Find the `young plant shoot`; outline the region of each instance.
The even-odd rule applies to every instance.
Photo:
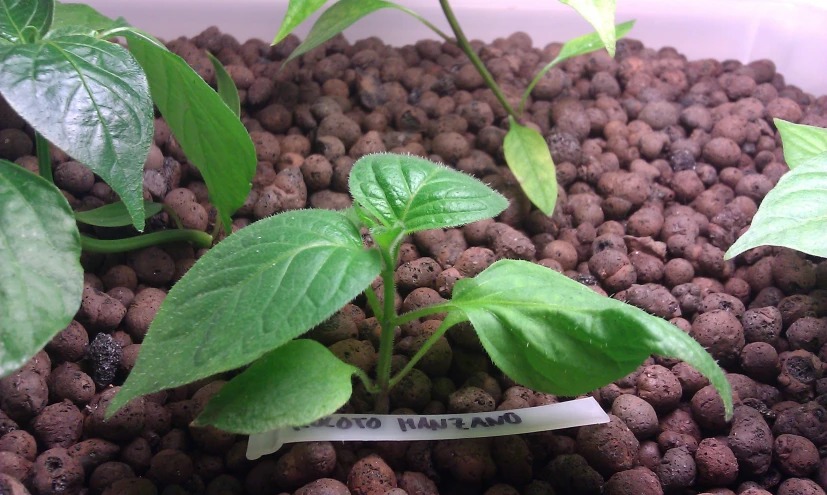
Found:
[[[243,204],[249,192],[256,165],[255,148],[236,114],[222,99],[185,61],[147,34],[128,25],[124,19],[112,20],[83,4],[65,4],[51,0],[0,0],[0,95],[34,129],[39,176],[9,161],[0,160],[0,236],[6,241],[0,244],[0,377],[18,369],[71,321],[81,303],[83,275],[79,260],[81,249],[91,252],[120,252],[168,242],[188,241],[203,249],[211,246],[214,236],[198,230],[182,229],[155,232],[123,239],[103,240],[80,234],[75,221],[99,227],[133,227],[142,233],[147,219],[164,208],[178,221],[171,209],[143,200],[144,168],[154,135],[154,101],[191,164],[201,171],[224,230],[231,231],[231,214]],[[103,179],[121,200],[103,207],[74,215],[64,195],[53,183],[50,143]],[[227,79],[219,78],[219,91],[238,94],[234,86],[227,90]],[[126,38],[130,50],[107,40],[117,37]]]
[[[448,0],[438,0],[455,38],[451,38],[431,23],[406,7],[384,0],[338,0],[319,17],[304,40],[291,54],[285,63],[319,46],[370,13],[387,8],[399,10],[412,16],[424,24],[447,42],[455,44],[462,50],[509,116],[509,129],[503,146],[507,164],[530,201],[547,215],[551,215],[557,202],[558,189],[555,168],[549,149],[542,135],[533,128],[521,123],[526,104],[535,86],[553,67],[566,60],[605,47],[610,55],[614,57],[616,40],[626,35],[633,28],[634,20],[614,26],[615,0],[559,0],[573,8],[595,28],[595,32],[571,40],[564,44],[559,54],[539,71],[519,100],[513,101],[505,95],[463,32]],[[327,0],[290,0],[287,11],[273,44],[280,42],[300,24],[325,4]]]
[[[784,156],[790,171],[782,176],[775,187],[764,198],[747,231],[726,252],[725,258],[730,259],[753,248],[765,245],[782,246],[827,259],[827,244],[824,239],[827,228],[827,129],[811,126],[790,123],[776,118],[774,122],[781,135]]]
[[[493,362],[509,377],[533,390],[568,396],[586,393],[630,373],[652,353],[682,359],[707,376],[723,397],[728,417],[733,410],[729,384],[712,357],[686,333],[666,321],[634,307],[603,296],[557,272],[530,262],[501,259],[473,278],[457,281],[452,299],[398,315],[395,305],[395,272],[400,244],[407,235],[423,230],[449,228],[496,216],[507,207],[506,199],[472,177],[418,157],[389,154],[366,155],[354,164],[348,183],[355,205],[346,211],[311,210],[291,211],[263,219],[233,234],[210,250],[169,292],[151,326],[131,374],[108,408],[109,416],[137,397],[247,366],[214,396],[194,423],[248,435],[288,426],[300,426],[337,411],[351,397],[351,376],[357,376],[374,399],[376,412],[388,412],[388,393],[428,354],[434,344],[454,325],[469,321]],[[318,341],[299,338],[363,292],[381,328],[377,365],[358,368],[341,360]],[[445,318],[399,373],[390,373],[395,327],[437,313]]]

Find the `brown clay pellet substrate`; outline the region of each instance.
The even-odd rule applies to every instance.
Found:
[[[703,376],[681,361],[652,356],[631,374],[592,393],[611,416],[609,424],[511,437],[437,442],[313,443],[290,445],[255,462],[245,459],[245,437],[189,424],[231,374],[138,398],[106,423],[101,414],[133,366],[142,341],[170,286],[204,253],[184,244],[104,256],[84,253],[85,285],[82,305],[74,321],[18,372],[0,381],[0,493],[119,495],[158,494],[255,495],[400,494],[573,495],[737,494],[824,495],[827,483],[827,262],[786,249],[762,247],[725,262],[722,254],[747,228],[763,197],[787,170],[773,117],[827,128],[827,97],[814,97],[787,83],[771,61],[689,61],[673,48],[651,49],[632,39],[620,40],[614,61],[604,51],[577,57],[551,70],[534,89],[523,122],[544,134],[557,167],[560,192],[557,210],[549,217],[532,208],[503,162],[502,145],[507,125],[506,112],[457,48],[431,39],[396,49],[372,38],[351,43],[339,36],[282,67],[299,40],[291,35],[273,48],[260,40],[240,42],[212,27],[192,39],[179,38],[167,44],[212,84],[216,76],[204,50],[217,54],[240,90],[243,120],[256,147],[258,162],[250,196],[234,217],[233,231],[281,211],[310,207],[340,209],[351,205],[346,183],[354,160],[369,153],[387,151],[425,156],[484,180],[509,198],[511,206],[497,218],[454,229],[419,232],[404,239],[396,272],[398,310],[411,310],[448,299],[457,280],[475,276],[499,258],[524,259],[557,270],[602,294],[627,302],[674,323],[704,345],[729,373],[737,404],[733,420],[726,422],[721,399]],[[531,391],[502,375],[491,363],[468,323],[453,327],[389,396],[393,412],[430,414],[492,411],[538,406],[567,399]],[[171,206],[187,227],[210,232],[217,218],[205,185],[160,117],[144,171],[144,197]],[[360,297],[308,333],[342,359],[368,372],[376,366],[379,325]],[[474,46],[514,105],[532,75],[559,52],[560,43],[539,48],[523,33]],[[110,188],[59,150],[54,150],[55,180],[75,209],[92,209],[117,199]],[[3,103],[0,107],[0,155],[36,172],[32,131]],[[392,367],[401,370],[445,316],[432,315],[397,329]],[[367,412],[372,401],[358,382],[344,411]],[[155,229],[173,225],[164,212],[148,222]],[[82,227],[97,235],[114,237],[118,232]]]

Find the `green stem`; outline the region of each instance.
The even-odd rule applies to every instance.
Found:
[[[378,393],[379,389],[376,383],[361,369],[357,368],[354,373],[363,383],[365,387],[368,392],[373,394]]]
[[[394,7],[412,16],[421,22],[427,27],[433,31],[439,36],[449,43],[453,43],[454,40],[452,39],[433,24],[423,17],[411,10],[407,8],[400,5],[394,5]]]
[[[395,285],[394,281],[395,267],[390,251],[386,249],[381,249],[383,260],[383,268],[381,274],[383,282],[384,295],[382,315],[379,320],[381,328],[380,344],[377,371],[377,381],[379,392],[375,405],[376,412],[380,414],[387,414],[389,405],[388,400],[390,385],[391,361],[394,342],[394,333],[396,316],[395,305]]]
[[[401,371],[394,376],[390,381],[389,385],[391,388],[398,384],[414,367],[427,353],[430,349],[445,333],[449,329],[457,324],[469,319],[460,313],[453,313],[446,317],[434,333],[424,342],[422,346]]]
[[[443,312],[447,312],[456,308],[448,301],[446,302],[422,308],[417,310],[408,312],[399,316],[395,319],[394,326],[400,326],[419,318],[430,315]]]
[[[519,118],[504,95],[491,74],[487,69],[482,61],[474,50],[461,28],[450,6],[448,0],[440,0],[440,4],[448,22],[452,29],[457,39],[457,44],[463,51],[480,74],[488,87],[492,90],[494,94],[509,115],[516,119]]]
[[[182,242],[190,242],[198,248],[208,248],[212,245],[213,239],[208,233],[191,229],[183,230],[168,230],[146,234],[124,239],[106,240],[97,239],[81,235],[81,246],[84,251],[100,253],[116,253],[134,250],[165,243]]]
[[[534,78],[530,83],[524,92],[520,102],[519,112],[522,114],[526,103],[528,98],[536,85],[548,71],[556,65],[560,61],[559,56],[546,65]]]
[[[184,229],[182,222],[177,214],[172,207],[164,203],[160,203],[163,211],[165,211],[173,220],[176,225],[177,229]]]
[[[36,152],[38,160],[38,165],[40,176],[53,183],[54,183],[51,165],[51,155],[49,142],[39,133],[35,131],[36,143]]]
[[[383,312],[383,310],[375,291],[371,286],[368,286],[365,292],[366,297],[369,305],[373,311],[374,315],[377,319],[381,321]]]

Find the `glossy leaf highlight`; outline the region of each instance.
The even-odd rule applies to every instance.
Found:
[[[495,216],[505,209],[509,203],[504,197],[473,177],[415,156],[384,153],[365,155],[354,164],[349,181],[349,188],[354,199],[360,206],[378,219],[385,227],[402,226],[407,233],[428,229],[452,227]]]
[[[728,412],[732,412],[732,400],[729,383],[713,358],[690,336],[667,321],[648,314],[637,308],[601,295],[555,271],[529,262],[501,259],[474,278],[459,280],[455,285],[451,303],[468,317],[493,361],[507,375],[519,383],[535,390],[560,395],[573,396],[589,392],[626,375],[634,370],[652,353],[682,359],[708,377],[724,399]]]
[[[325,4],[328,0],[290,0],[288,6],[287,11],[283,19],[280,27],[272,43],[274,45],[278,43],[294,30],[298,26]]]
[[[59,190],[48,181],[6,160],[0,160],[0,260],[0,377],[12,373],[24,364],[59,332],[69,324],[80,306],[83,287],[83,270],[80,264],[80,237],[68,202]]]
[[[77,221],[89,225],[101,227],[121,227],[131,225],[132,221],[128,210],[122,200],[90,210],[81,212],[75,212],[74,214]],[[145,201],[144,208],[145,218],[149,218],[161,212],[163,208],[160,203]]]
[[[211,425],[221,430],[241,434],[254,434],[285,427],[300,426],[334,413],[349,400],[352,392],[351,378],[356,368],[341,361],[321,344],[312,340],[300,339],[289,342],[265,355],[228,383],[210,400],[205,409],[193,422],[198,426]]]
[[[808,125],[796,124],[775,118],[774,123],[780,134],[782,139],[782,144],[785,160],[788,166],[792,169],[807,160],[827,151],[827,129]]]
[[[364,250],[359,230],[340,213],[323,210],[301,210],[280,214],[257,222],[233,234],[207,252],[170,291],[160,308],[144,341],[135,366],[109,410],[110,414],[134,397],[188,383],[224,371],[241,367],[295,338],[327,318],[364,290],[380,272],[381,262],[378,250]]]
[[[211,61],[216,72],[217,88],[217,93],[225,104],[232,110],[236,117],[240,117],[240,100],[237,87],[221,62],[214,56],[210,52],[206,52]]]
[[[201,173],[208,188],[210,201],[216,208],[226,231],[231,232],[231,215],[244,203],[252,186],[251,182],[257,162],[255,148],[245,128],[217,93],[180,57],[142,37],[125,32],[132,53],[145,70],[153,98],[188,159]]]
[[[55,7],[53,0],[0,0],[0,39],[13,44],[36,41],[26,32],[32,30],[40,38],[44,36],[52,24]]]
[[[11,106],[45,138],[103,178],[127,205],[135,227],[142,231],[144,226],[143,199],[142,195],[143,167],[154,134],[154,115],[146,78],[142,69],[128,51],[119,45],[84,35],[69,35],[32,44],[0,46],[0,91]]]
[[[513,118],[509,117],[510,127],[504,139],[503,146],[506,161],[510,169],[517,179],[527,197],[546,215],[551,215],[557,202],[558,189],[555,166],[545,139],[534,129],[520,125]]]
[[[752,248],[767,245],[788,247],[814,256],[827,257],[827,243],[824,236],[827,231],[827,151],[804,161],[780,178],[778,183],[764,198],[748,229],[726,252],[725,258],[730,259]]]
[[[611,56],[614,57],[616,41],[616,35],[614,23],[616,0],[558,0],[562,3],[570,6],[576,10],[584,19],[592,25],[599,36],[603,44]]]

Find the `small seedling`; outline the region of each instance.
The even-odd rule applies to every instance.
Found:
[[[827,258],[827,244],[824,239],[827,228],[827,129],[811,126],[795,124],[778,119],[773,120],[781,135],[785,161],[791,170],[782,177],[777,184],[763,199],[747,231],[727,250],[725,258],[730,259],[750,249],[765,245],[782,246],[823,258]]]
[[[338,0],[319,17],[304,40],[291,54],[285,63],[317,47],[369,14],[382,9],[395,9],[409,14],[424,24],[447,42],[457,45],[468,58],[508,115],[509,127],[503,145],[506,162],[529,200],[547,215],[551,215],[557,202],[558,189],[555,167],[548,147],[542,135],[533,128],[520,123],[527,102],[534,88],[551,69],[565,60],[605,47],[609,54],[614,57],[616,40],[626,35],[634,25],[634,20],[614,26],[615,0],[559,0],[565,4],[571,6],[595,28],[596,32],[570,40],[562,46],[559,54],[542,68],[528,85],[519,101],[510,100],[503,92],[463,32],[448,0],[438,0],[456,39],[450,37],[424,18],[407,8],[386,0]],[[328,0],[290,0],[287,11],[273,44],[280,42],[300,24],[325,4]]]
[[[151,36],[128,25],[124,19],[112,20],[83,4],[65,4],[51,0],[0,0],[0,95],[34,129],[39,176],[9,161],[0,160],[0,273],[0,377],[15,371],[71,321],[81,303],[83,272],[79,261],[81,250],[93,252],[120,252],[167,242],[188,241],[203,248],[211,246],[214,237],[201,231],[180,229],[150,233],[124,239],[102,240],[80,234],[75,221],[102,227],[132,226],[142,232],[147,218],[158,212],[163,206],[143,200],[143,169],[154,133],[154,101],[190,162],[200,170],[225,230],[230,231],[230,215],[243,204],[249,192],[256,162],[255,148],[235,112],[184,61]],[[121,200],[94,211],[74,215],[66,199],[53,183],[50,142],[103,179],[117,194]],[[223,79],[218,79],[221,94],[238,93]],[[119,36],[128,40],[129,50],[108,40]]]
[[[492,360],[509,377],[533,390],[568,396],[586,393],[630,373],[652,353],[682,359],[706,375],[722,396],[729,416],[733,408],[729,384],[711,356],[689,335],[668,322],[596,292],[546,267],[523,261],[500,259],[474,278],[458,280],[450,300],[402,314],[395,310],[395,272],[400,244],[408,234],[424,230],[454,227],[495,216],[506,208],[507,200],[484,184],[459,172],[418,157],[375,153],[355,162],[348,182],[355,206],[343,212],[320,210],[291,211],[264,219],[230,236],[210,250],[169,292],[148,332],[133,370],[107,411],[110,416],[134,398],[250,365],[218,392],[194,422],[232,432],[251,434],[310,422],[336,411],[351,397],[351,376],[356,375],[374,398],[376,412],[387,412],[389,391],[412,370],[451,326],[469,321]],[[382,328],[376,369],[360,369],[343,362],[316,340],[297,339],[362,293]],[[445,315],[441,324],[397,375],[390,374],[395,327],[438,312]],[[379,275],[381,283],[375,293],[372,284]]]

